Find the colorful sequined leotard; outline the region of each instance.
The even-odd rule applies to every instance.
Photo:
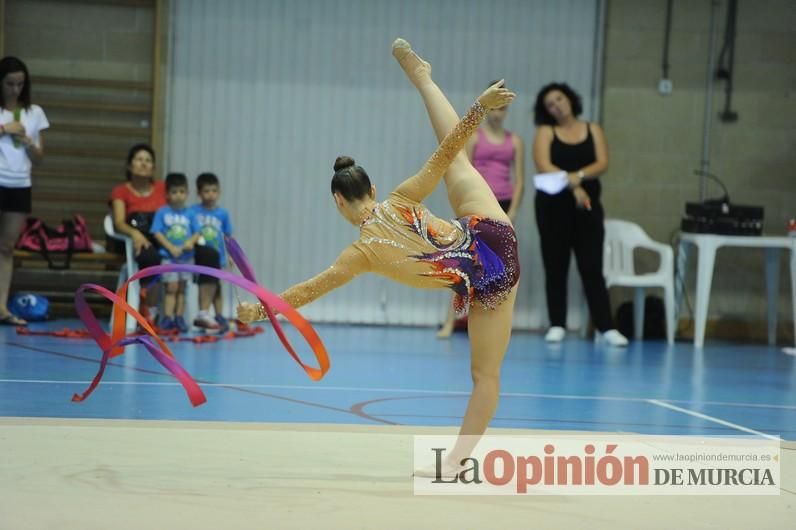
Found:
[[[280,296],[294,307],[300,307],[322,296],[364,272],[374,272],[415,288],[449,288],[454,291],[457,314],[465,314],[474,298],[486,307],[493,308],[502,302],[519,279],[520,272],[516,238],[513,228],[506,222],[473,216],[447,221],[432,215],[421,201],[431,193],[469,137],[476,129],[485,114],[484,108],[477,102],[444,140],[419,173],[403,182],[383,201],[377,204],[361,224],[359,239],[343,251],[333,265],[318,275],[285,291]]]

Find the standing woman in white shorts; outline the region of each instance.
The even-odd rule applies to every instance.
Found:
[[[13,269],[13,251],[24,221],[32,209],[31,186],[31,167],[41,162],[44,156],[42,131],[50,126],[42,108],[31,103],[31,83],[26,65],[19,58],[7,56],[0,60],[0,325],[26,325],[27,322],[11,314],[7,306],[9,290]]]

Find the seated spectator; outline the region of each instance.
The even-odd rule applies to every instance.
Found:
[[[226,264],[224,237],[232,234],[232,226],[228,210],[217,205],[220,192],[219,178],[213,173],[201,173],[196,180],[197,192],[201,202],[191,207],[194,224],[194,231],[200,235],[195,249],[195,264],[218,268],[223,268]],[[222,313],[223,305],[218,278],[201,274],[198,279],[199,285],[199,313],[193,323],[196,327],[218,330],[222,333],[228,331],[228,323]],[[209,311],[212,302],[216,316],[211,316]]]
[[[136,262],[141,269],[160,264],[161,260],[157,244],[150,232],[151,223],[155,212],[166,203],[165,188],[163,180],[154,178],[155,162],[154,150],[148,144],[136,144],[128,152],[126,172],[127,181],[119,184],[113,188],[109,201],[111,207],[114,227],[116,232],[132,238]],[[142,312],[152,321],[156,321],[159,289],[149,289],[146,294],[146,306]]]
[[[170,173],[166,178],[166,187],[167,205],[162,207],[156,212],[150,231],[160,245],[160,253],[163,264],[184,264],[193,262],[193,249],[199,234],[192,231],[191,213],[185,205],[188,194],[188,181],[183,173]],[[165,286],[163,309],[163,317],[158,325],[164,331],[177,330],[184,333],[189,330],[184,318],[184,301],[186,282],[192,280],[192,274],[185,272],[168,272],[162,274],[162,280]]]

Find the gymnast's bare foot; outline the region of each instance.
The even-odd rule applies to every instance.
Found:
[[[392,53],[404,71],[411,82],[418,87],[423,84],[431,81],[431,65],[426,61],[419,57],[412,49],[410,44],[405,40],[401,38],[397,38],[392,45]]]
[[[413,477],[424,478],[434,478],[438,480],[442,478],[456,478],[464,470],[463,466],[446,459],[438,469],[436,465],[431,465],[416,469],[413,473]]]
[[[439,330],[436,335],[438,339],[448,339],[452,334],[454,330],[454,319],[447,319]]]

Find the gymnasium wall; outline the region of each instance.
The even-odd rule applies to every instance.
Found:
[[[391,40],[402,35],[433,63],[435,78],[461,114],[493,78],[504,77],[518,96],[509,113],[507,127],[521,135],[526,143],[526,180],[533,174],[529,153],[533,130],[531,111],[536,90],[552,79],[566,79],[584,93],[587,114],[595,113],[595,32],[600,3],[587,0],[552,2],[454,0],[430,1],[341,0],[251,1],[174,0],[171,4],[171,44],[167,144],[168,170],[182,170],[193,176],[202,171],[214,171],[222,178],[223,204],[232,211],[237,236],[252,259],[262,284],[278,292],[323,270],[359,234],[338,215],[329,191],[333,160],[340,154],[352,155],[370,174],[381,197],[418,169],[437,145],[421,101],[390,54]],[[304,309],[313,320],[418,325],[436,324],[444,317],[450,294],[445,291],[416,291],[369,274]],[[541,327],[546,320],[541,267],[532,203],[533,193],[528,184],[517,229],[521,242],[523,278],[516,319],[517,327]],[[427,203],[440,216],[452,216],[444,189],[437,190]]]
[[[678,226],[686,202],[699,200],[699,181],[693,170],[701,166],[711,0],[673,1],[669,76],[675,88],[669,97],[657,93],[663,55],[665,0],[610,0],[607,12],[603,107],[603,121],[611,152],[611,165],[604,178],[606,209],[609,215],[638,222],[656,239],[669,242]],[[734,203],[765,206],[765,233],[784,236],[788,219],[796,217],[796,46],[796,3],[789,0],[764,0],[757,2],[738,2],[734,81],[731,109],[739,114],[736,123],[723,123],[718,117],[725,107],[725,83],[714,84],[711,133],[710,170],[724,181]],[[761,338],[765,337],[765,307],[764,251],[755,249],[723,249],[717,255],[709,314],[714,336]],[[780,338],[792,337],[788,258],[783,252],[780,281]],[[716,23],[717,35],[716,58],[723,44],[727,1],[717,2]],[[721,197],[721,188],[709,182],[708,197]],[[692,294],[696,268],[690,264],[688,288]],[[629,293],[615,292],[614,301],[629,299]],[[686,307],[682,318],[691,319]],[[654,264],[641,256],[648,268]]]

